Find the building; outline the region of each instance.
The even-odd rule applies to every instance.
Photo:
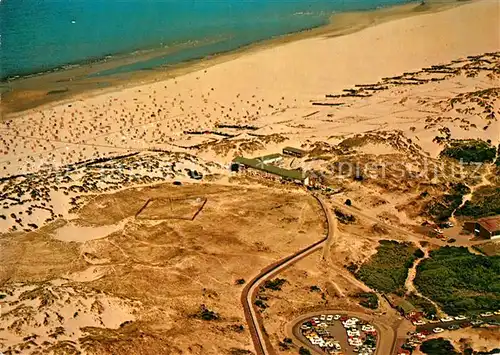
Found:
[[[391,307],[399,311],[401,315],[410,320],[415,320],[419,319],[423,317],[422,311],[413,305],[413,304],[406,300],[393,294],[383,294],[383,297],[387,300]]]
[[[283,148],[283,154],[297,157],[301,157],[305,156],[307,152],[303,150],[297,148],[291,147],[287,147]]]
[[[297,170],[285,169],[278,167],[274,165],[267,164],[260,158],[253,158],[255,159],[240,157],[236,157],[232,162],[231,167],[231,171],[239,171],[245,169],[252,169],[263,173],[269,175],[279,177],[285,180],[291,181],[307,185],[309,180],[306,174],[301,170]]]
[[[472,233],[477,236],[487,239],[500,239],[500,214],[495,216],[487,217],[479,219],[475,221],[469,221],[464,223],[464,228]]]
[[[255,159],[259,160],[265,164],[271,164],[279,162],[283,160],[283,156],[281,154],[275,153],[273,154],[271,154],[256,158]]]

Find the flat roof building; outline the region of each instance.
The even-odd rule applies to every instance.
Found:
[[[278,162],[283,160],[283,156],[281,154],[277,153],[272,153],[274,154],[271,154],[256,158],[255,159],[259,160],[266,164],[269,164]]]
[[[292,147],[286,147],[284,148],[283,149],[283,154],[289,155],[297,157],[302,157],[307,154],[307,152],[301,149],[296,148]]]
[[[297,181],[304,183],[308,180],[306,174],[300,170],[296,170],[284,169],[273,165],[267,164],[261,159],[257,158],[253,159],[241,157],[237,157],[233,160],[231,170],[235,171],[239,170],[239,166],[243,166],[247,168],[251,168],[254,169],[271,174],[276,175],[288,180]],[[233,167],[236,165],[236,168]]]
[[[500,214],[495,216],[487,217],[479,219],[475,221],[471,221],[465,222],[464,227],[467,230],[474,233],[477,236],[488,239],[500,239]]]

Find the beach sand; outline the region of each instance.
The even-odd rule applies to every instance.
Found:
[[[350,34],[375,25],[394,20],[443,11],[464,4],[464,2],[451,0],[435,1],[431,0],[424,4],[412,3],[373,10],[342,13],[332,15],[329,24],[300,32],[276,37],[249,45],[226,53],[218,53],[205,58],[163,67],[158,67],[151,70],[136,71],[120,74],[91,77],[94,74],[121,66],[163,56],[175,50],[176,48],[151,50],[144,52],[136,52],[130,55],[120,55],[90,64],[82,64],[68,69],[23,78],[5,83],[0,89],[3,93],[0,113],[4,112],[19,111],[83,94],[88,97],[89,93],[94,95],[140,84],[166,80],[239,58],[255,52],[304,39],[322,36],[332,37]]]
[[[446,10],[384,22],[344,36],[321,35],[263,49],[179,77],[98,94],[80,95],[66,101],[8,115],[0,124],[0,174],[4,177],[43,170],[49,173],[55,169],[89,160],[156,150],[195,155],[183,167],[222,173],[229,162],[238,154],[253,155],[275,152],[286,145],[300,146],[320,141],[334,144],[351,135],[376,130],[401,130],[410,138],[417,139],[424,152],[435,158],[441,147],[433,141],[440,127],[435,124],[429,130],[420,102],[407,101],[403,115],[394,110],[394,105],[407,96],[418,94],[419,87],[390,89],[388,93],[343,106],[340,111],[330,107],[311,106],[311,102],[324,99],[325,95],[339,92],[356,84],[373,84],[385,77],[397,75],[472,55],[500,51],[499,1],[484,0],[466,4]],[[464,87],[480,88],[487,79],[460,77],[446,82],[424,85],[423,94],[434,98],[454,96]],[[45,220],[53,220],[70,208],[67,197],[81,188],[67,183],[68,191],[44,191],[46,206],[38,206]],[[456,137],[491,139],[493,144],[498,144],[498,120],[492,121],[485,130],[481,117],[477,116],[470,123],[477,128],[472,132],[457,127],[453,132]],[[166,162],[154,162],[158,157],[143,158],[129,170],[157,177],[181,178]],[[220,129],[219,124],[255,126],[256,130]],[[495,85],[497,79],[492,78],[486,87]],[[8,225],[7,220],[0,220],[1,225]],[[204,134],[187,134],[194,131]]]

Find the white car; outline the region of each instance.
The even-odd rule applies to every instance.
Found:
[[[454,319],[459,321],[464,320],[465,320],[469,317],[467,317],[463,315],[458,315],[460,316],[455,316]]]
[[[442,328],[436,327],[438,328],[434,328],[433,331],[435,333],[440,333],[444,331],[444,329]]]
[[[320,318],[321,322],[322,321],[326,320],[326,315],[321,315]]]
[[[486,313],[481,313],[480,316],[483,317],[489,317],[493,316],[493,313],[491,312],[484,312]]]
[[[424,325],[427,323],[423,320],[418,320],[411,322],[414,324],[412,325],[419,326]]]
[[[500,310],[498,310],[493,313],[496,315],[500,315]]]
[[[454,320],[454,318],[452,317],[447,317],[439,319],[442,321],[440,322],[450,322]]]
[[[326,318],[327,321],[331,322],[333,319],[333,315],[328,315]]]
[[[336,320],[338,320],[342,317],[339,315],[334,315],[333,319]]]

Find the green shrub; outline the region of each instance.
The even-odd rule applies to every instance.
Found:
[[[425,253],[420,249],[418,249],[413,253],[414,257],[419,259],[424,257],[425,255]]]
[[[428,355],[460,355],[449,341],[442,338],[438,338],[436,339],[431,339],[426,341],[421,344],[420,349],[424,353]]]
[[[259,299],[257,299],[254,303],[256,306],[262,309],[266,309],[268,306],[263,300]]]
[[[204,305],[203,304],[200,308],[200,311],[197,316],[202,319],[208,321],[215,320],[219,319],[219,315],[214,311],[210,310]]]
[[[371,309],[377,309],[378,307],[378,297],[376,293],[370,292],[363,292],[356,294],[355,298],[356,297],[360,299],[360,300],[359,304],[364,307]]]
[[[270,280],[266,280],[264,284],[264,287],[268,289],[274,290],[276,291],[281,290],[281,288],[286,281],[286,279],[276,278],[277,279]]]
[[[335,208],[334,212],[339,222],[343,224],[348,224],[353,223],[357,220],[356,219],[353,215],[345,213],[344,213],[339,209]]]

